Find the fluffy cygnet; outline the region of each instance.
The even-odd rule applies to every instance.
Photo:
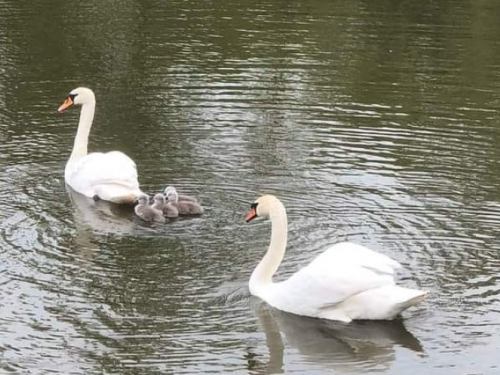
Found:
[[[147,222],[164,222],[166,221],[163,215],[163,212],[153,207],[148,205],[149,201],[149,197],[145,194],[141,194],[138,199],[138,203],[134,209],[136,215],[141,219]]]
[[[156,209],[162,212],[165,217],[170,218],[175,218],[175,217],[179,216],[179,212],[177,208],[173,205],[169,203],[167,203],[165,197],[161,194],[156,194],[153,199],[154,201],[152,208]]]
[[[179,201],[179,196],[175,188],[172,187],[167,194],[167,198],[168,204],[170,204],[177,208],[179,215],[199,215],[203,213],[203,207],[199,203],[191,201]]]
[[[178,201],[183,202],[181,201],[198,202],[198,199],[195,197],[186,195],[178,194]],[[164,194],[167,198],[168,201],[168,198],[169,192],[174,191],[176,191],[175,187],[171,186],[167,186],[164,192]]]

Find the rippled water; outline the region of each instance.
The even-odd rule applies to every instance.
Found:
[[[500,41],[499,4],[493,0],[440,2],[348,1],[178,1],[140,0],[68,2],[0,0],[0,355],[0,372],[40,374],[281,373],[496,374],[500,344]],[[279,312],[249,296],[246,282],[269,242],[269,223],[243,224],[250,203],[263,192],[277,194],[287,206],[290,224],[289,248],[277,278],[282,280],[319,254],[326,245],[345,240],[361,243],[396,259],[406,267],[400,276],[402,284],[431,291],[431,298],[394,321],[345,324],[302,318]],[[199,197],[206,208],[206,215],[153,226],[136,220],[131,210],[84,198],[65,187],[63,174],[78,122],[77,110],[59,116],[55,110],[70,90],[83,84],[92,88],[97,95],[97,111],[90,141],[90,150],[120,149],[137,161],[142,188],[154,194],[169,183]]]

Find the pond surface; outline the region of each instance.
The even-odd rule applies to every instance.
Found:
[[[213,373],[266,374],[499,374],[500,328],[500,2],[492,0],[419,1],[185,1],[138,0],[38,1],[0,0],[0,357],[1,374],[174,374]],[[430,291],[430,298],[395,321],[342,324],[297,317],[276,311],[249,295],[247,284],[252,271],[269,244],[269,223],[244,224],[243,218],[254,198],[266,192],[279,196],[288,208],[290,227],[288,252],[276,278],[281,281],[314,258],[327,245],[346,240],[362,244],[393,257],[405,266],[400,283]],[[153,226],[139,221],[129,209],[89,200],[65,188],[63,173],[76,130],[79,111],[55,112],[69,90],[86,85],[96,92],[97,109],[89,146],[90,150],[122,150],[137,162],[142,189],[153,195],[169,184],[200,198],[207,210],[203,216]]]

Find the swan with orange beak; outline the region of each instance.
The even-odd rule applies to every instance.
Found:
[[[71,188],[79,193],[91,198],[109,201],[120,204],[133,204],[142,193],[139,187],[138,177],[136,165],[132,159],[120,151],[113,151],[104,153],[96,152],[89,154],[87,150],[88,140],[94,116],[96,102],[94,94],[89,88],[80,87],[71,91],[58,109],[60,113],[74,106],[81,106],[80,118],[72,152],[66,165],[65,172],[65,181]]]
[[[427,298],[428,292],[397,286],[394,279],[395,271],[402,266],[391,258],[360,245],[346,242],[331,246],[318,256],[308,265],[283,282],[273,282],[273,276],[283,259],[287,243],[287,216],[285,208],[279,199],[271,195],[259,197],[252,205],[244,221],[249,222],[258,217],[271,219],[271,241],[267,253],[252,273],[249,284],[251,294],[261,298],[275,308],[298,315],[348,322],[358,319],[365,320],[381,320],[392,319],[408,308]]]

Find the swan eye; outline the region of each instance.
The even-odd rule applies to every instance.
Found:
[[[250,207],[252,209],[256,210],[258,205],[258,203],[252,203]]]
[[[77,94],[69,94],[68,96],[74,103],[75,97],[76,99]]]

